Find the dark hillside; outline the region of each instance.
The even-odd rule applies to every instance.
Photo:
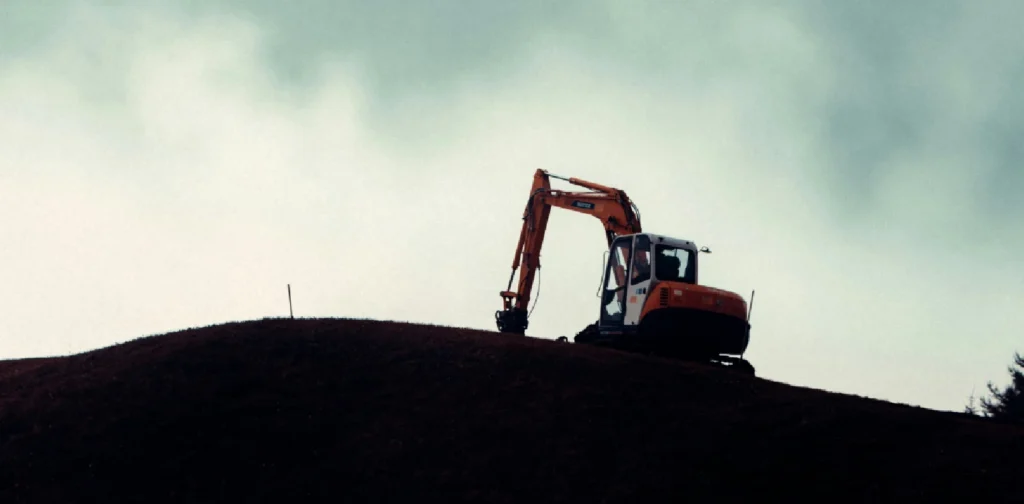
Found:
[[[813,390],[665,360],[534,339],[515,339],[488,332],[372,321],[275,319],[223,325],[151,337],[67,358],[0,363],[0,503],[83,502],[454,502],[665,502],[687,497],[699,501],[793,502],[796,496],[831,502],[932,502],[964,499],[974,502],[1022,502],[1019,490],[1024,467],[1024,430],[962,416]]]

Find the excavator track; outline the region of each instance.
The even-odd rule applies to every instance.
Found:
[[[694,353],[680,350],[678,346],[657,345],[657,341],[665,341],[665,338],[650,338],[640,339],[633,336],[605,336],[600,333],[596,324],[590,324],[578,333],[573,339],[574,344],[584,344],[627,352],[668,358],[712,367],[721,368],[747,375],[756,376],[756,371],[752,364],[740,356],[721,354]],[[558,340],[567,342],[568,338],[562,337]],[[679,337],[685,336],[673,335]]]

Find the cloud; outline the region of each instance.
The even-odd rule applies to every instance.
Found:
[[[984,154],[986,142],[956,142],[964,130],[920,120],[915,140],[896,147],[883,138],[870,156],[854,156],[850,146],[873,135],[865,125],[886,123],[854,112],[851,137],[835,129],[850,103],[866,103],[880,115],[882,107],[855,92],[868,76],[837,56],[869,58],[833,32],[820,11],[753,4],[731,11],[708,4],[686,11],[610,11],[577,18],[568,10],[531,30],[528,20],[545,12],[519,11],[498,31],[516,42],[481,39],[488,51],[436,53],[438,61],[396,73],[404,57],[425,58],[408,45],[366,52],[378,39],[348,35],[297,57],[307,78],[300,85],[288,79],[281,62],[283,46],[299,52],[304,45],[257,7],[244,17],[227,5],[199,15],[157,8],[70,9],[50,40],[0,65],[0,209],[4,214],[0,270],[8,286],[0,300],[14,315],[0,321],[0,355],[11,357],[75,352],[143,335],[202,324],[287,314],[286,283],[292,285],[297,315],[411,320],[490,329],[506,283],[532,173],[536,167],[624,188],[638,204],[647,230],[693,239],[715,251],[703,259],[703,281],[747,295],[756,288],[750,360],[770,379],[957,410],[975,385],[998,376],[1014,348],[1015,310],[1024,290],[1010,273],[1019,263],[1010,246],[1021,242],[1021,226],[991,217],[986,184],[1003,163]],[[595,319],[604,240],[597,220],[555,210],[543,251],[539,301],[529,331],[536,337],[571,335]],[[942,103],[962,103],[962,86],[938,87],[920,110]],[[936,109],[950,117],[962,109],[981,121],[996,108],[975,97],[976,105]],[[857,159],[872,159],[870,177],[855,169]],[[420,28],[438,36],[448,32],[433,25]],[[958,232],[978,242],[956,242]],[[431,36],[431,48],[447,46]]]

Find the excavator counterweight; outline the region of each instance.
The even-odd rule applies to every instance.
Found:
[[[753,375],[755,369],[742,357],[748,345],[750,328],[746,301],[736,293],[698,283],[698,257],[706,248],[698,250],[693,242],[643,231],[637,208],[623,190],[571,177],[560,177],[538,168],[522,217],[523,221],[507,288],[500,293],[504,308],[495,313],[499,332],[523,335],[528,327],[528,307],[551,208],[556,207],[590,215],[602,222],[608,246],[608,259],[604,268],[599,318],[577,334],[573,342],[674,357],[728,367]],[[551,188],[550,178],[566,181],[590,191],[564,191]],[[520,278],[514,291],[513,286],[517,271]]]

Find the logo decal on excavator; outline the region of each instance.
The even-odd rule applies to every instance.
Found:
[[[593,203],[580,201],[572,201],[571,206],[584,209],[590,210],[594,209],[595,205]]]

